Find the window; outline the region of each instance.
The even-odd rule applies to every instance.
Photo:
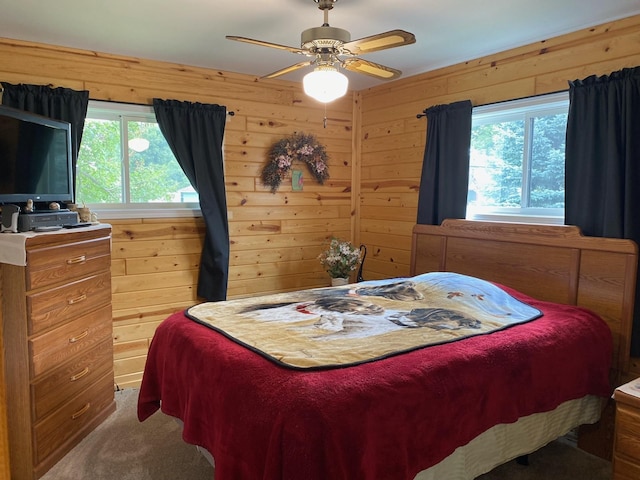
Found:
[[[175,210],[191,210],[198,207],[198,196],[180,167],[158,126],[151,106],[132,105],[104,102],[90,101],[77,163],[76,203],[88,205],[101,212],[109,211],[109,218],[114,218],[113,211],[146,210],[146,216],[150,211],[163,212],[175,216]]]
[[[467,218],[484,219],[517,220],[538,221],[546,223],[562,223],[564,218],[564,162],[566,125],[568,109],[568,92],[549,95],[473,108]]]

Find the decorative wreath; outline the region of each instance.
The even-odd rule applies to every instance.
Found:
[[[299,161],[306,164],[310,172],[321,185],[329,176],[327,164],[328,157],[325,147],[318,142],[313,134],[296,133],[284,138],[273,144],[268,153],[269,160],[262,172],[262,178],[263,184],[268,185],[272,193],[275,193],[284,178],[291,168],[293,161]]]

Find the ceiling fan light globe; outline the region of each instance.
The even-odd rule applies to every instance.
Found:
[[[323,103],[329,103],[345,95],[348,88],[348,78],[334,67],[318,67],[313,71],[307,74],[303,77],[303,87],[305,94]]]

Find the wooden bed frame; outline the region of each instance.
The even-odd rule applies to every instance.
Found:
[[[614,354],[612,369],[612,381],[617,387],[630,366],[630,344],[638,255],[637,245],[631,240],[589,237],[583,236],[577,227],[457,220],[448,219],[441,226],[419,225],[414,226],[411,265],[411,275],[434,271],[451,271],[478,277],[503,284],[539,299],[585,307],[599,314],[608,324],[613,334]]]
[[[575,226],[551,226],[458,220],[447,220],[440,226],[416,225],[413,230],[411,268],[412,275],[434,271],[452,271],[490,280],[543,300],[586,307],[600,315],[607,323],[613,333],[614,351],[611,381],[615,384],[629,367],[630,334],[635,290],[638,250],[634,242],[626,240],[584,237]],[[572,420],[562,427],[563,433],[541,430],[539,439],[527,429],[520,430],[514,422],[495,426],[505,428],[496,435],[512,444],[511,439],[527,439],[517,445],[516,453],[496,452],[496,461],[509,461],[508,455],[518,455],[541,446],[582,422],[576,418],[576,424]],[[474,446],[462,445],[466,450],[445,466],[443,471],[456,470],[458,476],[474,474],[477,467],[467,468],[465,459],[474,459],[492,440]],[[608,421],[591,436],[594,448],[578,443],[582,448],[606,458],[612,443],[612,423]],[[159,392],[154,391],[159,381],[154,375],[158,369],[151,368],[150,390],[144,394],[160,401]],[[416,478],[433,479],[444,478],[436,465],[420,473]],[[542,412],[533,420],[542,424],[549,421],[548,412]],[[600,400],[593,410],[600,418]],[[490,465],[483,465],[481,474]],[[465,464],[464,471],[458,469]]]

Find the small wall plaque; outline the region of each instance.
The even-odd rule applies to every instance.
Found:
[[[301,170],[292,170],[292,190],[295,191],[302,191],[303,189],[303,171]]]

